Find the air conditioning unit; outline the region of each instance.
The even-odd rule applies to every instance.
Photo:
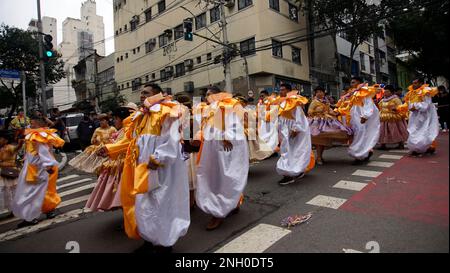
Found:
[[[192,68],[194,64],[194,63],[193,59],[189,59],[184,61],[184,66],[189,69],[193,69]]]
[[[224,4],[226,7],[230,8],[234,7],[235,3],[235,1],[233,0],[226,0]]]
[[[194,82],[192,81],[188,81],[190,82],[185,82],[184,85],[184,91],[189,93],[193,93],[194,91]]]

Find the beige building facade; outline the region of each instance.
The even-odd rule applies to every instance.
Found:
[[[183,19],[195,17],[193,24],[193,32],[211,39],[223,41],[220,8],[193,0],[164,1],[146,0],[115,0],[114,6],[115,48],[115,77],[119,91],[130,101],[139,102],[139,87],[148,82],[158,83],[170,93],[188,92],[194,95],[201,94],[209,85],[218,85],[224,87],[224,69],[221,59],[223,49],[221,45],[194,35],[193,41],[185,41],[183,34]],[[225,11],[228,39],[239,51],[238,55],[233,58],[231,62],[233,85],[233,92],[246,95],[250,89],[255,93],[263,89],[275,91],[282,82],[290,83],[307,95],[310,95],[309,66],[307,42],[296,42],[295,38],[306,35],[306,23],[305,18],[295,5],[285,0],[238,0],[234,1],[226,1]],[[169,35],[164,34],[167,29]]]

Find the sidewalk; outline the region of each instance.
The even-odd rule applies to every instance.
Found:
[[[418,158],[406,156],[400,160],[392,167],[387,170],[362,191],[351,198],[341,209],[373,216],[388,217],[398,217],[412,221],[444,227],[449,227],[449,133],[439,134],[437,151],[435,155]]]

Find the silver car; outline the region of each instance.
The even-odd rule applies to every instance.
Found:
[[[84,115],[81,113],[75,113],[71,114],[67,114],[65,117],[65,122],[68,135],[71,142],[78,140],[77,128]]]

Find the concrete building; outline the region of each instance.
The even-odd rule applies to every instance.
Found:
[[[224,87],[224,68],[221,62],[222,46],[194,35],[193,42],[183,40],[183,19],[195,17],[193,27],[194,33],[213,39],[223,41],[220,23],[221,13],[219,7],[203,3],[197,6],[198,1],[162,1],[150,0],[138,1],[114,0],[115,51],[115,76],[119,91],[130,101],[139,102],[139,87],[146,82],[155,82],[173,93],[186,91],[197,95],[212,83]],[[236,46],[240,53],[232,59],[231,63],[234,92],[245,94],[250,90],[256,92],[262,89],[274,90],[278,88],[281,82],[288,82],[306,94],[310,94],[308,47],[307,42],[279,43],[305,34],[306,19],[293,3],[283,0],[258,1],[252,0],[240,0],[238,1],[226,1],[225,14],[227,22],[228,40]],[[164,34],[167,29],[169,35]]]
[[[361,76],[366,82],[373,83],[377,82],[376,60],[379,60],[379,79],[381,83],[397,85],[397,72],[395,52],[395,46],[391,38],[386,33],[377,38],[378,45],[374,41],[374,37],[363,42],[356,50],[352,59],[350,56],[351,43],[346,39],[345,33],[340,33],[335,37],[327,36],[316,39],[311,42],[314,43],[313,50],[311,54],[313,59],[311,70],[312,81],[314,85],[319,85],[323,86],[329,90],[333,96],[339,96],[341,89],[348,85],[350,81],[341,68],[345,65],[351,62],[351,70],[352,76]]]
[[[117,87],[115,79],[115,54],[113,53],[99,60],[97,64],[97,84],[99,100],[99,104],[100,104],[109,97],[114,97],[117,93]]]
[[[43,33],[50,34],[53,38],[53,43],[56,49],[57,41],[57,20],[56,18],[44,16],[43,18],[42,16],[42,27]],[[29,31],[33,31],[37,32],[38,30],[38,20],[36,19],[31,19],[27,30]]]
[[[93,0],[86,0],[82,5],[80,11],[80,19],[70,18],[66,18],[62,24],[63,34],[62,42],[58,46],[58,51],[61,55],[65,63],[65,69],[67,76],[58,83],[54,85],[54,97],[55,105],[60,107],[62,110],[70,108],[77,99],[74,89],[71,84],[75,77],[73,67],[78,64],[79,60],[83,59],[92,54],[96,49],[98,54],[103,56],[105,53],[104,28],[103,17],[96,14],[96,2]]]

